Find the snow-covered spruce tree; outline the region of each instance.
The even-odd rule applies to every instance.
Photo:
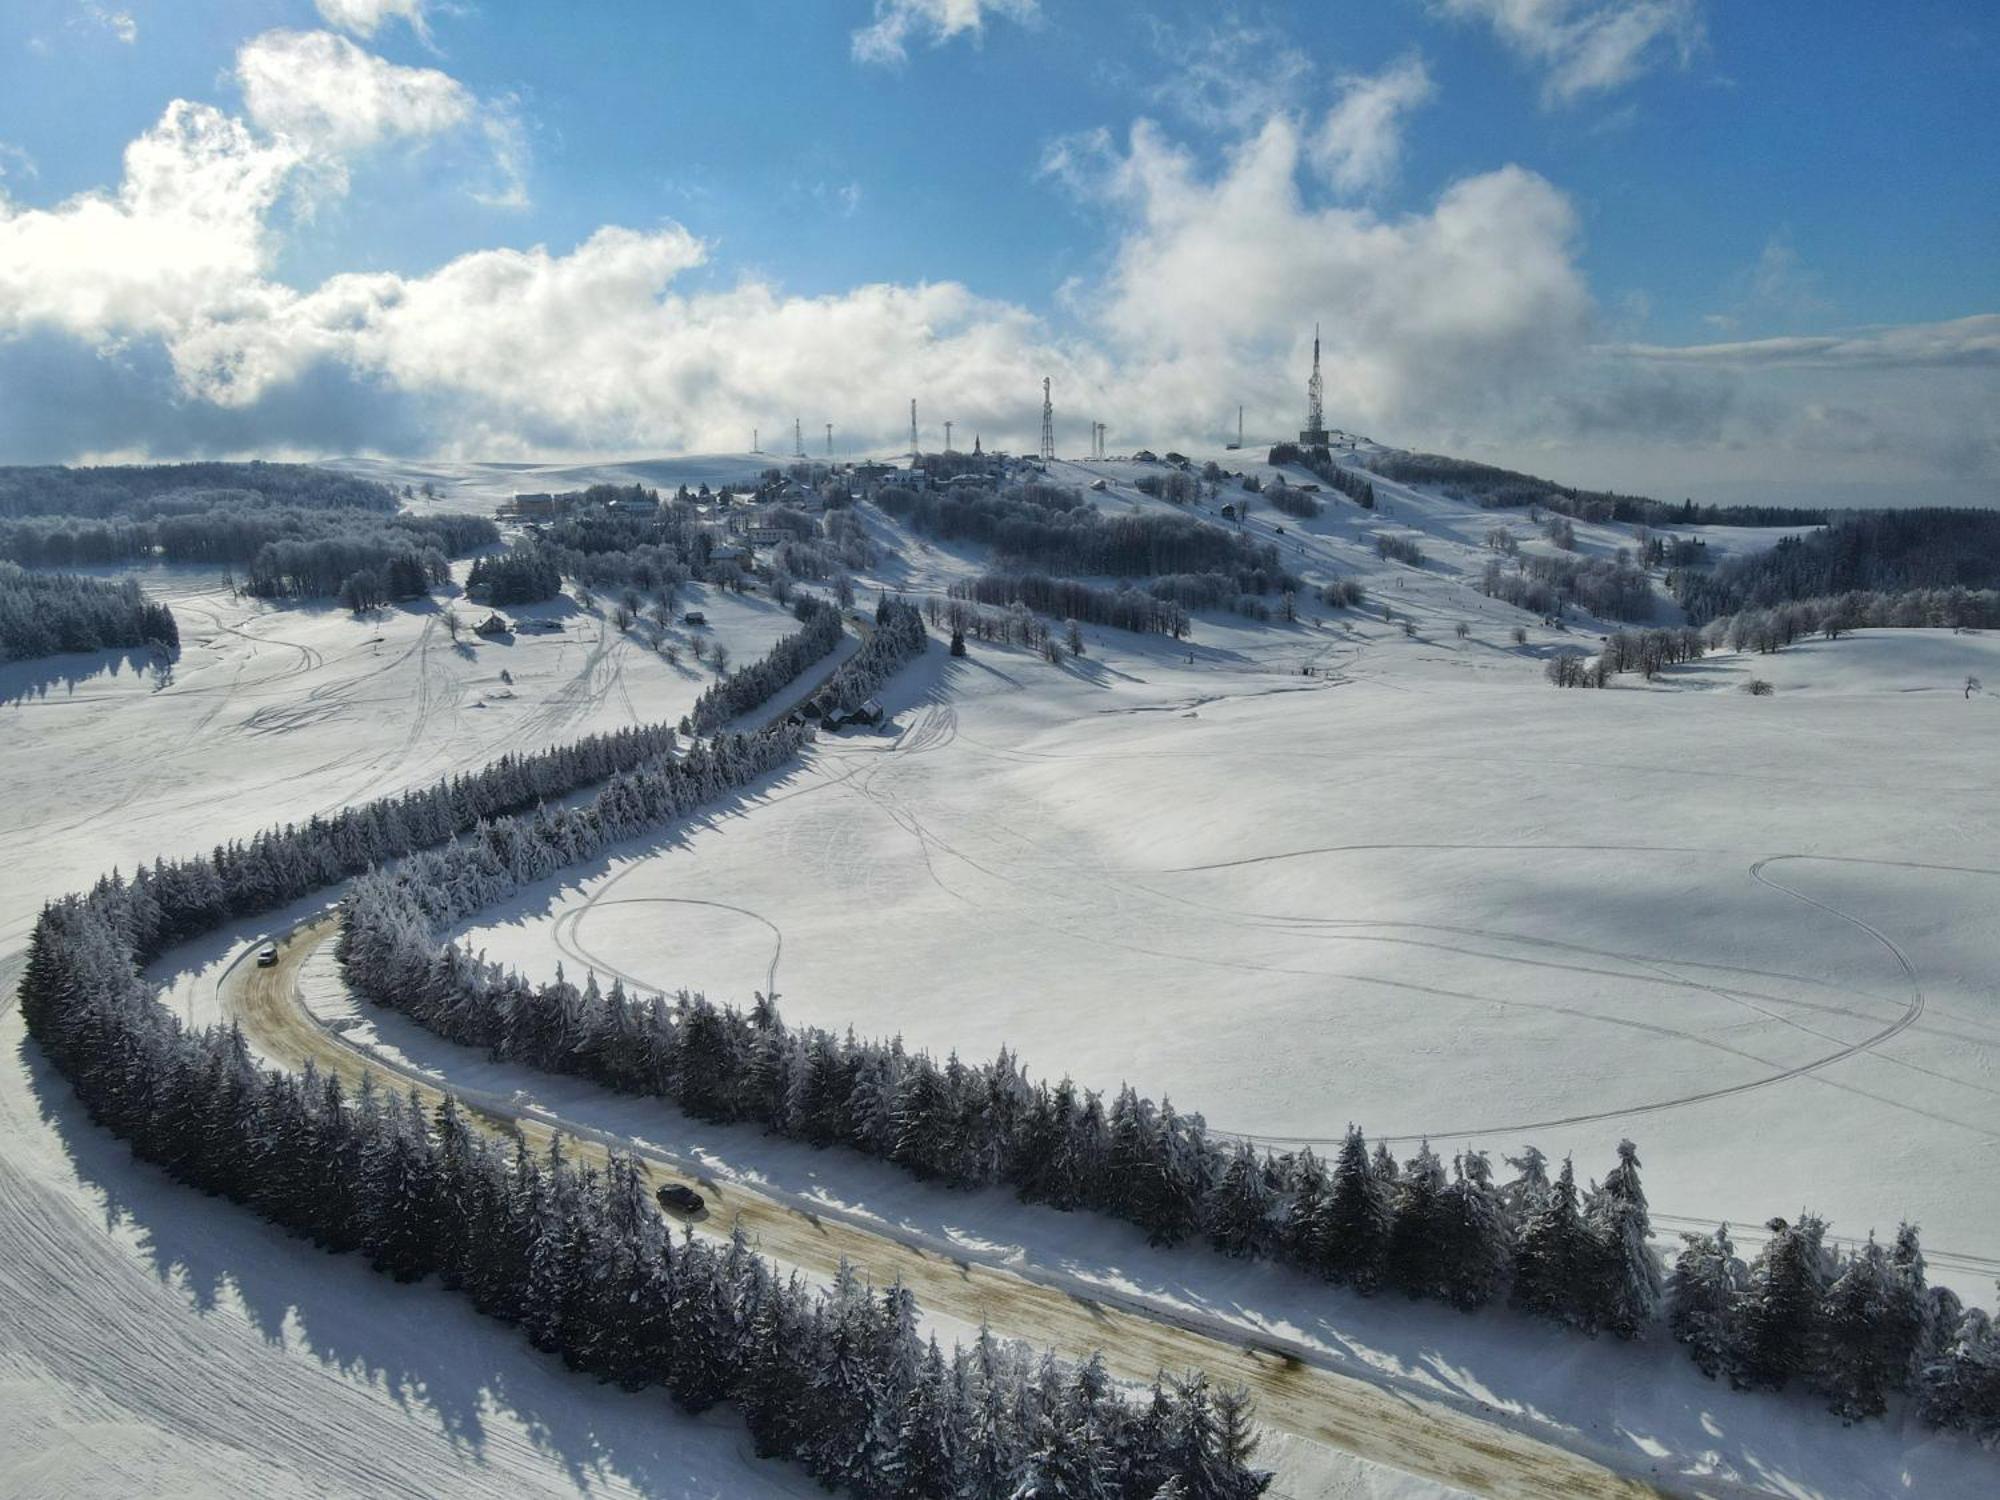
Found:
[[[1605,1249],[1602,1325],[1622,1337],[1634,1338],[1657,1319],[1662,1293],[1660,1266],[1651,1247],[1651,1224],[1646,1198],[1640,1182],[1637,1148],[1629,1139],[1619,1141],[1618,1163],[1588,1199],[1586,1215],[1592,1232]]]
[[[1264,1167],[1250,1143],[1240,1141],[1229,1155],[1227,1165],[1209,1201],[1207,1211],[1210,1241],[1219,1252],[1234,1256],[1260,1257],[1269,1253],[1274,1236],[1275,1197],[1266,1179]]]
[[[1919,1411],[1932,1426],[1965,1432],[1987,1446],[2000,1447],[2000,1331],[1983,1310],[1975,1308],[1965,1312],[1941,1350],[1924,1365],[1919,1384]]]
[[[1439,1277],[1443,1298],[1462,1310],[1470,1311],[1493,1301],[1504,1291],[1512,1256],[1503,1209],[1491,1179],[1491,1168],[1484,1153],[1468,1151],[1455,1157],[1453,1181],[1444,1189],[1440,1216]]]
[[[1449,1232],[1446,1210],[1446,1176],[1441,1162],[1426,1139],[1394,1185],[1393,1220],[1385,1257],[1386,1281],[1414,1299],[1423,1297],[1449,1301],[1450,1289],[1445,1276],[1445,1254]]]
[[[1331,1172],[1325,1212],[1326,1232],[1323,1270],[1332,1280],[1368,1292],[1377,1285],[1388,1249],[1392,1222],[1390,1186],[1370,1159],[1362,1132],[1351,1124]]]
[[[1815,1342],[1816,1328],[1826,1284],[1826,1256],[1823,1245],[1824,1222],[1809,1213],[1791,1224],[1781,1218],[1768,1221],[1770,1239],[1751,1265],[1747,1290],[1737,1304],[1738,1314],[1732,1339],[1729,1372],[1732,1384],[1747,1389],[1778,1389],[1802,1371]]]
[[[1531,1144],[1524,1146],[1520,1155],[1503,1157],[1506,1164],[1515,1170],[1515,1176],[1499,1190],[1499,1201],[1505,1220],[1510,1241],[1518,1242],[1527,1225],[1545,1207],[1551,1188],[1547,1173],[1547,1156]]]
[[[1542,1207],[1529,1219],[1517,1248],[1511,1302],[1519,1309],[1593,1333],[1601,1322],[1603,1269],[1606,1261],[1605,1248],[1580,1212],[1573,1165],[1567,1157]]]
[[[1861,1250],[1844,1261],[1820,1302],[1805,1369],[1812,1387],[1829,1398],[1829,1409],[1848,1423],[1882,1413],[1898,1376],[1896,1352],[1883,1337],[1889,1308],[1889,1273],[1886,1255],[1871,1237]]]
[[[1711,1379],[1729,1366],[1738,1311],[1738,1303],[1748,1284],[1748,1272],[1736,1255],[1725,1223],[1712,1234],[1682,1233],[1683,1248],[1678,1255],[1667,1288],[1670,1332],[1676,1341],[1686,1346],[1696,1366]]]

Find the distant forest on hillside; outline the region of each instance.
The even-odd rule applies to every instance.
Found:
[[[169,650],[179,647],[178,626],[167,607],[149,601],[134,581],[100,581],[62,574],[30,573],[13,564],[0,561],[0,663],[65,653],[157,644]]]
[[[1794,601],[1860,592],[1891,594],[1922,591],[1990,589],[2000,585],[2000,511],[1961,509],[1913,509],[1844,515],[1820,531],[1785,539],[1768,552],[1728,561],[1712,569],[1675,574],[1674,590],[1695,622]]]
[[[997,491],[978,489],[920,493],[890,484],[874,496],[877,506],[918,531],[949,541],[969,541],[991,546],[998,558],[1019,568],[1058,575],[1154,578],[1169,575],[1221,574],[1231,579],[1234,591],[1252,595],[1300,588],[1299,580],[1284,571],[1275,545],[1253,541],[1186,515],[1152,513],[1104,515],[1074,490],[1043,483],[1028,483]]]
[[[153,466],[0,469],[0,558],[34,568],[111,564],[151,558],[246,567],[245,589],[263,598],[331,596],[358,573],[396,582],[394,597],[412,597],[445,578],[449,559],[497,542],[499,533],[489,519],[459,515],[412,516],[398,513],[398,495],[385,484],[305,465],[220,462]]]
[[[1489,509],[1539,507],[1586,521],[1666,526],[1683,525],[1803,526],[1827,524],[1827,510],[1771,506],[1698,504],[1690,500],[1674,503],[1649,498],[1561,486],[1553,481],[1468,460],[1423,453],[1391,453],[1371,456],[1364,461],[1372,471],[1397,482],[1437,486],[1449,497]]]

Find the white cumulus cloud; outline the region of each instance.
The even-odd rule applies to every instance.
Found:
[[[1311,145],[1314,164],[1338,190],[1352,193],[1382,186],[1394,178],[1401,156],[1404,116],[1434,97],[1435,88],[1422,58],[1411,56],[1374,75],[1350,75],[1341,81],[1341,96],[1325,118]]]
[[[460,82],[438,69],[396,65],[333,33],[277,30],[255,37],[238,51],[236,74],[250,122],[273,136],[293,142],[312,158],[320,184],[337,193],[345,188],[349,160],[361,153],[399,141],[417,143],[465,132],[475,136],[491,166],[492,180],[469,189],[475,198],[492,206],[518,208],[526,205],[527,144],[519,120],[506,102],[481,101]]]
[[[404,20],[419,37],[428,40],[428,18],[429,0],[315,0],[320,14],[329,24],[363,37],[372,37],[387,21],[397,18]]]
[[[148,333],[171,340],[194,320],[236,308],[263,272],[273,245],[267,219],[300,156],[287,142],[259,142],[244,124],[208,106],[176,100],[157,125],[126,147],[123,182],[115,193],[84,193],[52,209],[13,209],[0,199],[0,336],[51,326],[96,343]]]
[[[1542,70],[1544,102],[1555,106],[1622,87],[1670,56],[1684,65],[1701,45],[1705,34],[1698,0],[1431,0],[1432,8],[1453,18],[1481,22],[1491,27],[1504,45]]]
[[[851,34],[852,55],[861,62],[890,65],[907,62],[909,46],[921,40],[939,46],[961,35],[981,36],[988,16],[1019,21],[1033,20],[1038,11],[1036,0],[875,0],[872,22]]]
[[[299,32],[278,30],[254,38],[239,50],[236,70],[250,121],[266,131],[289,137],[312,150],[345,155],[399,138],[424,138],[456,129],[471,120],[479,106],[469,90],[441,70],[395,65],[330,32]]]

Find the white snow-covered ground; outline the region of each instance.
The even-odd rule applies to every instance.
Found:
[[[280,608],[231,596],[207,570],[155,569],[146,586],[175,611],[183,649],[168,681],[155,675],[144,653],[111,651],[0,665],[0,832],[0,956],[20,946],[41,900],[80,887],[112,868],[172,856],[482,766],[504,753],[536,750],[620,725],[678,719],[714,676],[687,654],[675,665],[566,598],[505,612],[519,621],[546,621],[557,628],[486,640],[470,629],[490,611],[461,599],[386,610],[360,620],[333,606]],[[752,660],[797,623],[765,597],[724,595],[698,585],[684,592],[682,605],[708,614],[707,636],[728,646],[737,662]],[[449,604],[465,627],[455,643],[443,618]]]
[[[1806,684],[1761,699],[1734,692],[1559,692],[1541,683],[1531,647],[1405,639],[1382,628],[1255,630],[1206,622],[1192,654],[1103,630],[1084,659],[1056,669],[1022,652],[979,647],[904,675],[890,732],[831,737],[759,806],[621,854],[477,920],[465,936],[491,956],[546,975],[555,964],[743,1001],[774,980],[790,1017],[982,1058],[1013,1045],[1034,1068],[1109,1090],[1126,1081],[1204,1113],[1212,1127],[1282,1144],[1336,1140],[1350,1120],[1399,1144],[1512,1151],[1528,1140],[1599,1174],[1621,1134],[1638,1139],[1664,1222],[1758,1223],[1807,1203],[1852,1237],[1920,1221],[1943,1277],[1984,1300],[2000,1260],[2000,1183],[1973,1168],[2000,1135],[2000,951],[1990,936],[2000,829],[1992,776],[2000,697],[1960,695],[1965,660],[2000,680],[2000,638],[1894,632],[1686,669],[1685,682],[1795,671]],[[1339,675],[1300,677],[1305,660]]]
[[[1184,645],[1086,628],[1089,656],[1060,666],[977,642],[962,662],[935,653],[894,685],[889,729],[824,737],[802,768],[730,811],[534,890],[469,931],[493,957],[740,999],[775,982],[788,1016],[980,1056],[1014,1045],[1034,1070],[1165,1094],[1219,1128],[1274,1141],[1336,1137],[1350,1120],[1413,1148],[1575,1151],[1581,1173],[1602,1173],[1621,1134],[1638,1139],[1663,1227],[1820,1209],[1849,1237],[1919,1219],[1938,1279],[1989,1305],[2000,1260],[2000,1187],[1985,1168],[2000,1130],[2000,944],[1995,935],[2000,637],[1892,631],[1701,663],[1613,692],[1556,692],[1540,680],[1549,651],[1593,644],[1599,621],[1557,633],[1476,593],[1488,527],[1527,522],[1379,480],[1373,515],[1336,498],[1304,524],[1258,507],[1247,526],[1309,580],[1361,576],[1370,609],[1344,613],[1305,603],[1295,626],[1205,616]],[[398,1289],[157,1178],[81,1117],[8,1015],[0,1043],[0,1493],[314,1492],[804,1494],[800,1477],[748,1459],[736,1428],[577,1381],[436,1291]],[[17,955],[41,901],[121,869],[620,723],[678,717],[706,683],[566,603],[541,606],[561,632],[453,646],[434,608],[373,618],[233,601],[211,576],[171,569],[147,580],[180,614],[186,647],[169,684],[121,652],[0,667],[0,969]],[[932,1194],[864,1161],[706,1135],[718,1163],[897,1219],[942,1218],[977,1240],[1312,1336],[1371,1364],[1642,1443],[1711,1444],[1722,1463],[1789,1494],[1979,1493],[1962,1446],[1879,1424],[1845,1431],[1806,1402],[1736,1400],[1682,1366],[1490,1320],[1337,1297],[1192,1252],[1162,1257],[1115,1228]],[[764,466],[738,457],[644,465],[437,468],[441,504],[481,510],[512,492],[594,482],[715,483]],[[1287,1494],[1397,1497],[1434,1492],[1311,1451],[1283,1456]],[[895,548],[871,583],[928,592],[983,566],[981,558],[881,527]],[[719,637],[747,661],[791,624],[769,601],[693,595]],[[162,966],[197,1020],[235,932]],[[1107,479],[1099,504],[1160,507],[1131,483],[1151,465],[1057,465],[1058,480]],[[1431,561],[1411,569],[1375,557],[1378,529],[1417,533]],[[1577,526],[1579,549],[1601,556],[1631,541],[1623,528]]]

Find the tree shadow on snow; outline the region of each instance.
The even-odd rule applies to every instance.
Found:
[[[215,1314],[232,1291],[255,1329],[271,1345],[305,1353],[346,1379],[383,1390],[408,1414],[429,1421],[452,1449],[480,1464],[487,1460],[487,1412],[508,1412],[581,1494],[612,1478],[660,1500],[710,1500],[718,1493],[796,1497],[813,1491],[799,1469],[750,1459],[741,1422],[722,1408],[698,1418],[677,1411],[662,1390],[627,1393],[566,1370],[559,1359],[533,1350],[518,1330],[478,1314],[462,1296],[427,1282],[403,1286],[373,1272],[359,1254],[334,1255],[286,1233],[242,1206],[204,1195],[133,1159],[124,1143],[96,1125],[31,1039],[22,1038],[17,1059],[40,1118],[55,1134],[77,1179],[101,1200],[103,1229],[133,1233],[150,1272],[204,1318]]]

